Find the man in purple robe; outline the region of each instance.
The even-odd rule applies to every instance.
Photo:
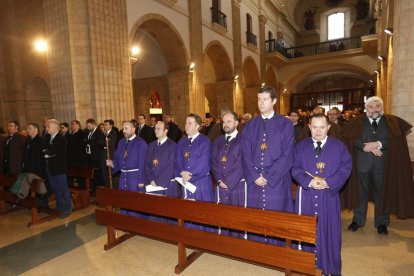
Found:
[[[107,166],[111,166],[113,168],[112,172],[113,174],[121,171],[119,182],[119,189],[136,192],[144,192],[145,175],[144,173],[146,153],[147,151],[147,144],[143,139],[135,135],[135,127],[133,123],[129,121],[123,122],[123,132],[125,138],[120,141],[114,155],[114,159],[106,161]],[[121,210],[122,214],[136,215],[136,212]]]
[[[317,216],[317,232],[316,247],[299,245],[299,249],[303,248],[305,250],[316,252],[316,264],[317,268],[322,269],[324,275],[341,275],[341,210],[339,192],[347,180],[351,172],[352,164],[352,159],[345,145],[337,139],[326,136],[330,127],[327,117],[323,114],[318,114],[311,117],[310,122],[311,137],[299,142],[296,146],[292,174],[298,185],[295,205],[295,209],[298,214],[311,215]]]
[[[239,122],[237,114],[231,111],[227,110],[222,113],[223,127],[225,134],[214,140],[212,148],[211,163],[212,172],[217,185],[216,202],[220,204],[227,204],[247,207],[247,201],[246,196],[247,186],[244,178],[243,169],[240,161],[242,157],[241,147],[241,134],[238,133],[237,128]],[[237,237],[242,237],[243,233],[231,231],[231,235]],[[228,230],[220,229],[219,233],[224,234],[228,234]]]
[[[180,140],[177,145],[175,160],[175,177],[181,177],[184,184],[182,191],[183,198],[205,201],[213,201],[213,195],[211,178],[209,174],[210,170],[210,165],[211,143],[209,139],[198,131],[201,124],[201,117],[196,114],[189,114],[186,119],[185,130],[187,135]],[[184,187],[188,181],[196,187],[194,194],[186,188]]]
[[[243,128],[242,147],[243,164],[245,177],[248,184],[247,199],[248,199],[247,206],[264,210],[273,210],[291,212],[293,211],[292,191],[292,182],[290,171],[293,162],[294,132],[291,121],[283,116],[275,113],[273,108],[277,101],[276,96],[276,90],[272,87],[264,87],[258,93],[258,105],[261,115],[256,117],[248,122]],[[276,243],[266,237],[258,237],[255,235],[249,235],[249,239],[271,243]]]
[[[154,127],[157,140],[150,143],[148,147],[147,153],[145,170],[146,182],[147,185],[151,185],[155,187],[159,186],[167,189],[162,191],[152,192],[152,193],[165,195],[172,197],[178,197],[178,185],[174,179],[174,167],[176,144],[174,141],[167,137],[169,124],[159,120]]]

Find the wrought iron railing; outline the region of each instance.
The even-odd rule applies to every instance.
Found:
[[[287,58],[295,58],[307,56],[312,56],[327,53],[359,48],[361,47],[361,37],[352,37],[354,38],[349,38],[333,40],[315,44],[312,44],[294,47],[286,48],[279,42],[274,39],[266,41],[266,49],[267,53],[278,52]]]
[[[253,44],[253,45],[257,46],[257,39],[256,35],[255,35],[252,33],[248,31],[246,31],[246,35],[247,43]]]
[[[216,23],[227,29],[226,15],[216,8],[215,7],[211,7],[212,18],[212,22],[215,23]]]

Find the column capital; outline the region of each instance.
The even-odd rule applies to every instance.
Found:
[[[267,18],[265,15],[259,15],[259,24],[261,25],[265,25],[268,19]]]
[[[232,0],[232,5],[235,7],[240,8],[241,0]]]

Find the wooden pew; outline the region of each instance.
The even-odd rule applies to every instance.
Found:
[[[93,179],[94,175],[94,169],[86,167],[69,167],[68,169],[67,176],[79,179],[85,179],[85,187],[74,186],[73,183],[69,183],[70,191],[72,200],[74,204],[74,210],[80,210],[86,208],[90,203],[91,180]]]
[[[20,199],[14,194],[8,191],[13,185],[17,178],[18,177],[6,175],[0,175],[0,212],[3,213],[10,211],[11,209],[7,207],[7,203],[15,205],[21,207],[25,207],[31,209],[31,220],[28,224],[28,228],[29,227],[51,220],[57,217],[59,215],[53,210],[44,210],[48,215],[44,217],[40,218],[39,215],[39,203],[36,197],[36,194],[39,188],[41,181],[39,180],[34,180],[32,181],[29,195],[24,199]]]
[[[178,263],[175,269],[175,273],[180,273],[201,255],[203,251],[207,251],[275,268],[284,269],[287,276],[294,272],[314,275],[321,275],[321,271],[315,268],[315,253],[301,251],[291,248],[292,241],[300,241],[315,244],[316,238],[316,217],[306,216],[280,212],[269,211],[203,202],[192,201],[103,188],[98,188],[96,200],[98,204],[106,206],[106,209],[96,209],[96,223],[106,225],[108,242],[103,249],[108,250],[136,234],[152,237],[178,244]],[[281,247],[192,229],[184,227],[184,221],[189,221],[234,229],[283,238],[286,240],[286,247]],[[178,225],[168,224],[120,214],[114,211],[114,207],[178,219]],[[115,234],[116,229],[129,233],[117,238]],[[186,247],[197,249],[187,257]]]

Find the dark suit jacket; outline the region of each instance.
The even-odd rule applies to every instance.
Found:
[[[68,162],[69,166],[81,167],[87,165],[85,147],[85,141],[87,137],[84,131],[80,129],[76,132],[77,133],[72,134],[68,144]]]
[[[91,137],[89,137],[89,133],[86,134],[86,147],[89,145],[91,152],[90,158],[94,161],[98,163],[105,151],[104,146],[105,148],[105,136],[104,134],[98,126],[96,129],[93,133]],[[85,150],[86,153],[86,148]]]
[[[61,133],[57,133],[54,139],[51,142],[50,139],[46,141],[46,145],[43,153],[45,154],[47,171],[51,175],[57,175],[66,174],[67,170],[67,144],[66,139]]]
[[[138,132],[139,125],[136,129],[136,133],[137,132],[139,137],[143,138],[147,143],[148,144],[153,141],[157,139],[156,138],[155,134],[154,129],[146,125],[144,125],[139,133]]]
[[[169,125],[169,129],[167,135],[167,136],[175,142],[177,143],[180,139],[181,139],[182,135],[181,131],[177,125],[177,124],[170,122],[172,123],[168,123]]]
[[[9,174],[16,175],[20,174],[22,170],[23,158],[26,142],[26,137],[20,134],[16,133],[17,134],[14,134],[10,142],[9,149],[10,154],[9,155]],[[8,158],[4,155],[1,164],[3,167],[5,158]],[[7,135],[5,142],[3,150],[5,149],[7,140],[9,138]]]
[[[40,135],[35,136],[37,137],[32,138],[29,136],[26,144],[23,161],[23,172],[33,173],[41,177],[46,177],[45,170],[45,164],[42,152],[45,147],[45,138]]]
[[[116,149],[117,141],[118,137],[117,136],[116,130],[115,132],[113,129],[105,136],[108,138],[108,142],[109,148],[110,159],[113,159],[114,154]],[[107,152],[105,150],[105,158],[104,160],[106,160],[107,154]],[[106,146],[105,145],[105,149],[106,150]]]

